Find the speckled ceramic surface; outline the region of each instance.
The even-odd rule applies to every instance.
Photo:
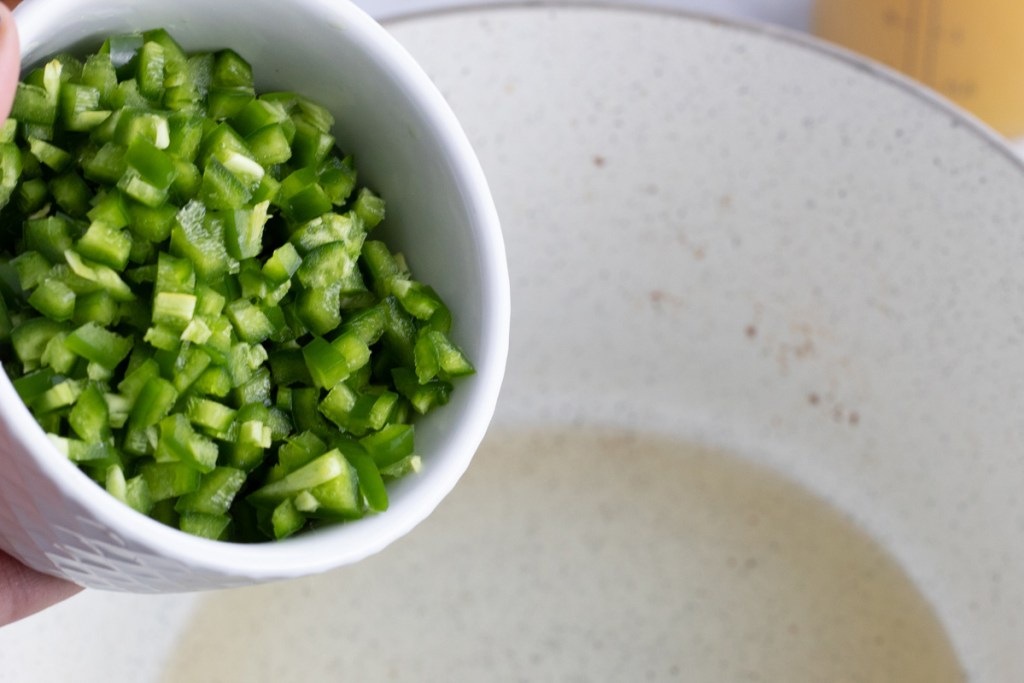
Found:
[[[195,598],[135,598],[89,593],[0,634],[0,663],[19,680],[58,680],[60,663],[37,654],[73,632],[76,680],[126,680],[122,664],[90,655],[116,639],[141,680],[279,680],[363,680],[927,682],[1024,680],[1024,477],[1022,259],[1024,255],[1024,168],[992,136],[903,80],[776,32],[664,14],[604,9],[531,7],[444,14],[395,23],[390,27],[439,84],[466,128],[491,182],[509,248],[514,307],[510,364],[495,426],[459,488],[418,531],[366,562],[321,577]]]

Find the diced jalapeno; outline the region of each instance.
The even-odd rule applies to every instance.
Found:
[[[420,470],[410,418],[447,402],[453,380],[474,370],[455,340],[451,312],[432,288],[414,278],[401,254],[366,235],[386,219],[385,199],[361,183],[353,158],[337,150],[332,113],[297,92],[257,93],[252,68],[241,54],[230,49],[190,55],[163,29],[112,36],[84,60],[62,54],[27,75],[18,88],[10,120],[0,127],[0,205],[10,237],[0,248],[0,358],[11,374],[14,387],[58,450],[127,507],[203,538],[246,542],[282,539],[308,528],[388,509],[387,481]]]

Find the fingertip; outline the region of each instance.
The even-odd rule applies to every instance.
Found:
[[[28,567],[3,552],[0,552],[0,627],[31,615],[66,599],[81,591],[81,587],[68,581],[39,572]]]
[[[0,3],[0,122],[6,119],[9,114],[15,93],[20,71],[20,49],[17,31],[12,13],[6,4]]]

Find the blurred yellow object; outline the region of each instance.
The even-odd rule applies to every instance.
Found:
[[[821,37],[866,55],[895,68],[936,90],[964,107],[1006,136],[1017,137],[1024,135],[1024,0],[816,0],[813,24],[814,32]]]

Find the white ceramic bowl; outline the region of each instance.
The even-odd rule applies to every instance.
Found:
[[[0,380],[0,445],[4,466],[0,484],[0,547],[35,568],[91,587],[142,592],[183,591],[242,585],[318,572],[362,559],[384,547],[423,520],[454,486],[473,456],[492,415],[504,371],[510,310],[507,269],[497,216],[482,171],[454,115],[421,69],[381,27],[347,0],[174,0],[27,0],[16,11],[26,68],[61,50],[95,49],[106,35],[164,26],[188,50],[234,48],[253,64],[259,90],[288,89],[307,94],[327,106],[336,117],[338,146],[355,154],[363,178],[389,201],[385,238],[407,255],[418,277],[433,284],[454,310],[455,334],[477,366],[478,374],[460,383],[448,405],[417,424],[417,446],[424,458],[423,472],[395,483],[387,513],[277,543],[242,545],[193,538],[133,512],[114,500],[53,450],[4,375]]]

